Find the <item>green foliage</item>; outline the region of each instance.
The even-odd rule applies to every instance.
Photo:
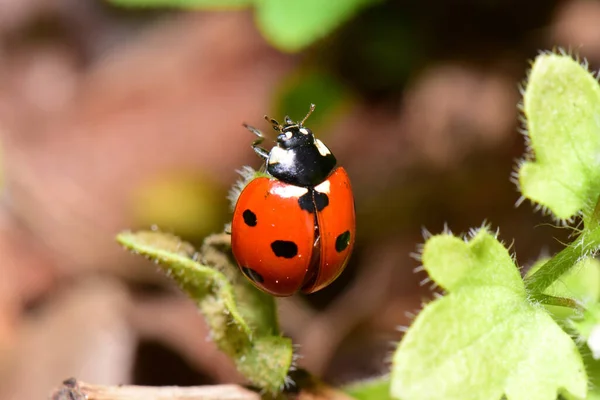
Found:
[[[518,173],[519,181],[523,196],[549,209],[557,218],[566,219],[579,215],[583,216],[584,228],[579,237],[539,270],[528,278],[526,282],[528,289],[535,294],[541,293],[580,259],[593,254],[600,245],[600,232],[598,221],[600,211],[597,206],[600,193],[600,137],[599,133],[600,123],[597,113],[600,102],[600,87],[594,77],[576,61],[567,55],[543,54],[537,58],[532,68],[524,96],[524,110],[527,121],[530,149],[529,160],[521,164]]]
[[[275,305],[273,298],[253,288],[240,274],[235,272],[225,251],[229,246],[228,235],[218,235],[207,238],[200,254],[197,256],[192,246],[171,235],[153,231],[141,231],[136,233],[121,233],[116,239],[126,248],[156,262],[196,303],[210,327],[212,339],[222,351],[233,359],[239,371],[253,384],[267,391],[274,393],[282,389],[292,362],[292,348],[290,339],[281,337],[278,331]],[[206,265],[196,262],[197,257]]]
[[[600,120],[597,113],[600,108],[600,87],[594,77],[576,61],[566,55],[550,54],[543,54],[536,59],[530,74],[523,100],[524,113],[527,119],[528,136],[531,144],[531,153],[528,160],[521,165],[518,172],[520,185],[523,196],[547,208],[559,219],[568,219],[582,212],[586,225],[591,224],[593,212],[600,192]]]
[[[391,389],[393,397],[404,400],[419,399],[498,399],[505,394],[509,399],[554,400],[559,392],[565,391],[581,398],[586,397],[587,381],[581,357],[569,335],[563,331],[544,309],[529,300],[516,266],[506,248],[485,229],[481,229],[467,244],[460,238],[447,234],[435,236],[428,240],[423,250],[423,263],[426,270],[437,283],[450,293],[428,304],[418,316],[400,344],[394,356]]]
[[[517,266],[505,248],[484,228],[466,242],[449,234],[434,236],[426,242],[422,257],[425,269],[431,278],[448,293],[426,305],[406,334],[395,353],[390,393],[397,399],[498,399],[505,395],[507,399],[555,399],[559,394],[568,399],[599,398],[600,391],[593,386],[600,374],[600,346],[600,262],[592,258],[600,247],[600,233],[598,197],[600,193],[600,119],[596,116],[600,105],[600,88],[594,77],[575,60],[564,54],[542,54],[535,60],[524,95],[523,108],[527,121],[530,149],[525,161],[519,166],[518,179],[523,196],[552,212],[557,219],[567,220],[581,215],[584,227],[576,232],[576,238],[554,257],[539,261],[522,280]],[[578,347],[565,330],[576,335]]]
[[[192,9],[226,9],[253,6],[255,11],[256,24],[267,40],[276,47],[283,51],[294,52],[299,51],[331,33],[335,29],[348,20],[364,7],[381,0],[348,0],[332,1],[310,0],[161,0],[109,0],[115,4],[128,7],[174,7]]]

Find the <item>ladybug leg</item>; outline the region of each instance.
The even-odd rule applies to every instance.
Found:
[[[265,138],[263,133],[258,129],[252,126],[245,124],[243,124],[246,129],[247,127],[247,129],[258,137],[252,144],[252,147],[255,152],[262,158],[266,160],[269,156],[269,152],[265,149],[259,146],[264,140]]]
[[[262,139],[257,139],[252,145],[252,147],[256,154],[260,155],[258,156],[265,160],[268,159],[269,155],[269,152],[265,149],[259,146],[258,146],[262,141]]]
[[[254,127],[244,123],[243,126],[255,135],[259,137],[261,141],[264,139],[264,134],[258,129]]]

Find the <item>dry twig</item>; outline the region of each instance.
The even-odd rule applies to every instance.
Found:
[[[89,384],[72,378],[63,382],[62,386],[56,389],[50,396],[50,400],[261,400],[260,394],[241,386],[232,384],[222,385],[183,387],[172,386],[168,387],[128,386],[108,386]],[[283,395],[276,398],[279,400],[285,399],[304,400],[353,400],[348,395],[319,381],[319,380],[299,370],[297,378],[297,385],[303,389],[298,393],[290,393],[289,396]]]
[[[222,385],[187,387],[156,387],[134,386],[106,386],[90,384],[73,379],[69,379],[49,397],[52,400],[260,400],[260,395],[252,391],[237,385]]]

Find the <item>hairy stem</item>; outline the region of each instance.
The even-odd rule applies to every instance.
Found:
[[[549,260],[533,274],[525,279],[526,289],[535,297],[540,294],[561,276],[569,270],[580,258],[584,252],[584,246],[573,244],[565,248]]]
[[[584,311],[584,309],[582,305],[574,299],[562,297],[557,297],[543,294],[539,294],[535,296],[534,295],[533,299],[538,301],[542,304],[569,308],[577,310]]]
[[[554,282],[567,272],[584,256],[596,250],[600,247],[600,225],[588,231],[584,231],[576,240],[553,257],[534,273],[525,279],[526,288],[532,297],[536,298]]]

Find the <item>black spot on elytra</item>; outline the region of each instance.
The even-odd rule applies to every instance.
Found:
[[[242,214],[245,224],[251,227],[253,227],[257,225],[257,218],[255,213],[248,209],[246,209]]]
[[[251,280],[257,283],[263,283],[264,281],[263,277],[257,272],[254,270],[250,268],[246,267],[241,267],[242,272]]]
[[[277,257],[290,258],[295,257],[298,253],[298,248],[296,244],[291,241],[277,240],[273,242],[272,241],[271,246],[272,250]]]
[[[309,190],[308,192],[300,197],[299,196],[298,202],[301,209],[304,210],[308,211],[309,213],[313,213],[314,211],[314,204],[312,198],[311,192]]]
[[[345,250],[348,246],[350,242],[350,233],[349,231],[345,231],[345,232],[339,235],[336,239],[335,248],[338,253],[339,253]]]
[[[306,194],[302,195],[298,200],[300,208],[309,212],[310,213],[315,213],[315,205],[318,212],[322,211],[326,207],[329,205],[329,199],[327,194],[315,191],[316,190],[309,190]]]
[[[315,191],[314,192],[314,197],[317,209],[319,212],[329,205],[329,199],[327,195],[327,194]]]

